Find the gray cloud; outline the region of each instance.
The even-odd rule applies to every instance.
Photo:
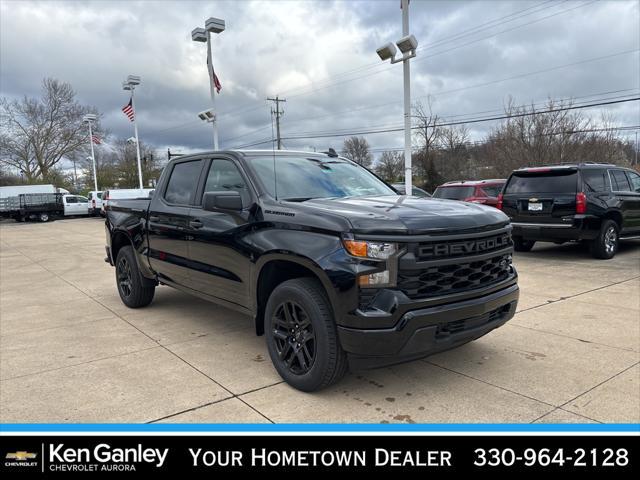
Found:
[[[103,114],[103,125],[121,138],[130,136],[133,129],[120,110],[128,98],[119,86],[128,73],[142,75],[143,83],[136,92],[140,135],[144,140],[162,147],[170,146],[187,151],[211,148],[211,127],[197,121],[195,114],[210,105],[204,45],[190,41],[190,29],[201,25],[209,15],[226,19],[228,29],[214,39],[214,62],[223,87],[218,103],[222,148],[271,137],[270,116],[266,97],[278,94],[287,98],[282,128],[284,137],[299,132],[331,131],[402,125],[402,67],[379,63],[374,48],[401,35],[400,1],[272,1],[268,2],[230,1],[213,2],[155,1],[22,2],[2,0],[0,7],[0,82],[3,96],[38,95],[42,77],[52,76],[71,83],[84,103],[95,105]],[[590,3],[586,1],[416,1],[411,1],[411,29],[421,43],[417,58],[412,63],[412,96],[418,101],[432,94],[434,111],[441,116],[454,115],[500,109],[510,95],[519,103],[541,102],[547,97],[578,97],[606,91],[640,88],[640,69],[638,52],[499,82],[494,81],[640,47],[640,12],[637,0]],[[621,125],[640,124],[638,105],[631,103],[609,108]],[[340,148],[341,138],[284,141],[287,148]],[[367,136],[374,148],[402,146],[402,132]],[[485,30],[468,30],[528,8],[521,18],[509,17]],[[476,140],[490,129],[492,124],[476,124],[471,129]]]

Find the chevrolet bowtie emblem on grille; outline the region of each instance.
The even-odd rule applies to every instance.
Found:
[[[538,202],[538,198],[531,198],[530,197],[529,202],[535,203],[536,202]]]
[[[11,459],[21,461],[25,461],[27,460],[36,458],[37,454],[24,451],[18,451],[11,453],[7,453],[5,458],[7,459]]]

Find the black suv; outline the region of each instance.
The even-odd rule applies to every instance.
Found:
[[[536,241],[554,242],[559,244],[569,241],[584,241],[589,242],[593,257],[610,260],[616,253],[620,239],[640,238],[640,175],[635,171],[609,164],[584,164],[562,165],[520,169],[513,172],[508,180],[500,197],[498,205],[512,220],[514,247],[516,251],[530,251]]]

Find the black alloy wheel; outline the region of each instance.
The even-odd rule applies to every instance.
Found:
[[[295,375],[303,375],[309,372],[314,365],[316,354],[316,335],[309,316],[302,306],[293,301],[285,301],[276,307],[273,317],[273,334],[276,350],[280,360],[287,369]]]
[[[127,298],[131,296],[132,290],[132,277],[131,268],[125,256],[122,256],[118,262],[117,267],[117,277],[118,287],[122,296],[127,297]]]

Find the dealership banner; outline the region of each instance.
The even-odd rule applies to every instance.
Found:
[[[322,471],[327,472],[382,472],[418,476],[431,473],[557,472],[604,473],[637,475],[637,436],[547,435],[339,435],[178,435],[51,435],[4,435],[0,437],[2,461],[0,471],[4,478],[12,478],[22,473],[45,478],[81,474],[118,475],[153,474],[186,474],[190,476],[209,476],[216,473],[251,472],[273,473]]]

